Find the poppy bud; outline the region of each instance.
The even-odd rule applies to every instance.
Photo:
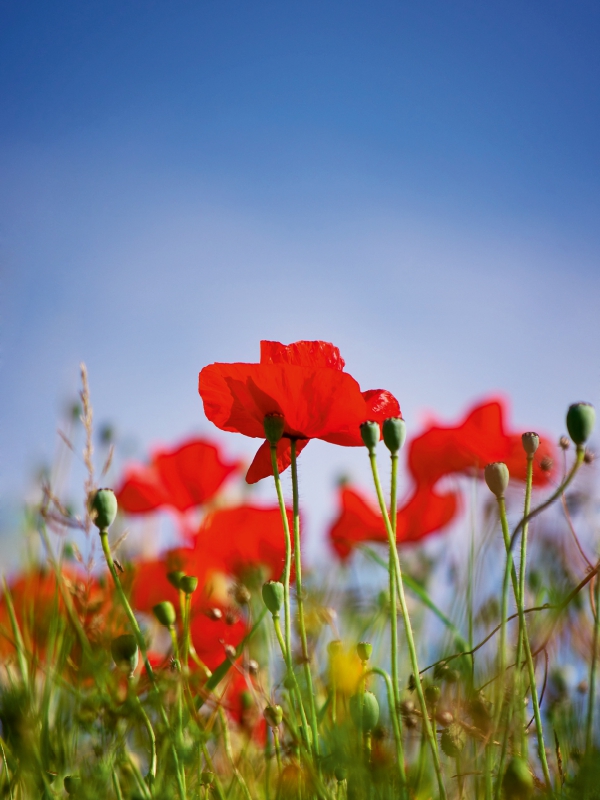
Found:
[[[559,439],[559,447],[563,450],[568,450],[570,446],[570,443],[568,437],[562,435]]]
[[[327,646],[327,651],[330,658],[341,653],[342,649],[342,643],[340,639],[336,639],[330,641]]]
[[[262,586],[262,595],[264,604],[273,616],[278,616],[284,601],[284,587],[282,583],[278,581],[269,581]]]
[[[284,417],[280,414],[269,414],[265,416],[263,423],[264,425],[265,437],[271,446],[277,445],[283,435],[285,423]]]
[[[370,659],[372,652],[372,644],[365,642],[359,642],[357,645],[356,650],[359,658],[363,663],[368,661]]]
[[[503,497],[509,482],[509,473],[508,468],[504,462],[494,462],[487,465],[484,471],[484,475],[486,483],[491,492],[499,499]]]
[[[426,701],[429,705],[436,705],[439,700],[441,695],[441,691],[439,687],[435,684],[431,684],[425,687],[424,694]]]
[[[578,403],[570,406],[567,413],[566,422],[569,434],[574,443],[579,446],[585,443],[591,434],[595,423],[595,409],[590,403]]]
[[[335,777],[338,782],[341,782],[345,780],[347,776],[347,768],[339,766],[335,768],[334,773]]]
[[[447,727],[451,725],[454,721],[454,717],[452,713],[448,711],[441,711],[437,713],[436,718],[439,723],[443,727]]]
[[[103,488],[96,491],[90,499],[89,506],[92,519],[97,528],[101,531],[107,530],[114,521],[117,514],[118,506],[115,494],[111,489]]]
[[[175,609],[172,603],[168,601],[163,601],[153,606],[153,612],[159,623],[168,628],[174,626],[176,619],[176,614]]]
[[[533,456],[537,450],[539,446],[540,442],[539,435],[534,432],[527,432],[522,434],[522,444],[527,456]]]
[[[200,784],[203,786],[212,786],[214,779],[214,773],[209,771],[205,771],[201,773],[200,780]]]
[[[533,778],[525,761],[517,757],[512,758],[507,767],[502,782],[502,786],[506,797],[510,800],[527,800],[533,792],[534,784]]]
[[[180,585],[181,579],[185,577],[185,573],[180,570],[175,570],[167,573],[166,577],[169,582],[174,588],[178,590],[181,588]]]
[[[464,748],[466,741],[466,737],[465,732],[461,725],[457,723],[451,723],[442,733],[440,742],[442,750],[448,757],[457,758]]]
[[[186,575],[182,575],[179,582],[179,588],[187,595],[193,594],[196,590],[198,585],[198,579],[196,576]]]
[[[127,670],[132,674],[137,666],[139,657],[139,653],[137,643],[135,637],[131,634],[124,634],[112,640],[111,645],[111,653],[114,661],[117,667],[121,667]]]
[[[360,726],[361,717],[360,713],[362,704],[362,730],[369,733],[377,724],[379,717],[379,705],[376,697],[371,691],[367,691],[363,694],[356,694],[351,697],[349,703],[351,716],[356,726]]]
[[[360,425],[360,431],[363,442],[371,454],[374,451],[380,439],[380,428],[378,423],[373,421],[366,421]]]
[[[283,717],[283,708],[279,705],[274,705],[272,706],[267,706],[264,710],[263,714],[266,722],[272,728],[277,728],[281,724]]]
[[[383,435],[383,439],[385,444],[394,456],[402,447],[406,438],[406,425],[404,421],[401,417],[393,417],[385,420],[382,427]]]
[[[80,787],[81,783],[81,777],[74,775],[66,775],[63,781],[65,790],[69,796],[75,795]]]

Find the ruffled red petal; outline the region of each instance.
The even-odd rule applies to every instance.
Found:
[[[258,450],[250,466],[246,475],[246,483],[253,484],[266,477],[273,475],[269,443],[265,441]],[[291,465],[291,443],[289,439],[285,438],[278,443],[277,450],[277,458],[278,470],[280,474]],[[297,440],[296,447],[296,452],[298,456],[310,440]]]
[[[330,343],[319,341],[300,341],[287,345],[272,341],[260,341],[260,364],[286,364],[305,367],[326,368],[343,371],[346,361],[341,357],[339,349]]]

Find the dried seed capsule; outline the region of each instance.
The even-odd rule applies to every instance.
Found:
[[[538,434],[534,432],[527,432],[522,434],[522,444],[525,451],[528,456],[533,456],[537,450],[540,443],[540,439]]]
[[[574,443],[579,446],[585,443],[591,434],[595,423],[595,409],[590,403],[577,403],[571,405],[568,410],[566,418],[567,429]]]
[[[452,758],[457,758],[464,748],[466,741],[466,735],[462,726],[457,723],[452,723],[442,733],[440,742],[443,752],[448,756]]]
[[[97,528],[101,531],[107,530],[114,521],[117,515],[118,507],[116,497],[112,489],[107,488],[103,488],[97,490],[91,497],[89,503],[90,513],[93,521]]]
[[[498,498],[502,498],[509,483],[509,470],[505,463],[501,462],[494,462],[487,465],[484,471],[484,475],[486,483],[491,492]]]
[[[370,658],[372,653],[372,644],[367,642],[359,642],[356,648],[359,659],[363,662],[367,662]]]

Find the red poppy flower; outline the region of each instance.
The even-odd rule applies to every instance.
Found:
[[[384,523],[379,510],[372,506],[354,489],[347,487],[340,487],[341,512],[329,530],[329,537],[332,545],[341,559],[346,559],[356,546],[366,542],[387,543],[388,539]],[[456,515],[459,504],[459,496],[455,493],[439,494],[430,486],[424,486],[417,489],[406,503],[397,511],[397,543],[403,544],[417,541],[445,527]]]
[[[243,619],[225,611],[218,620],[204,613],[196,613],[192,618],[190,628],[192,641],[199,659],[211,670],[215,670],[218,665],[222,663],[226,655],[225,646],[229,645],[236,648],[247,633],[247,627]]]
[[[363,393],[354,378],[344,371],[344,362],[337,348],[328,343],[300,341],[287,346],[274,342],[261,342],[261,358],[259,364],[237,363],[230,364],[216,363],[203,368],[199,377],[199,390],[207,417],[222,430],[241,433],[251,437],[264,439],[264,417],[270,414],[281,414],[285,421],[284,437],[277,447],[278,465],[280,472],[289,466],[291,458],[291,439],[296,439],[298,454],[313,437],[344,446],[361,446],[362,442],[359,427],[366,420],[382,422],[385,418],[400,415],[398,401],[386,390],[371,390]],[[255,456],[246,477],[248,484],[272,474],[269,444],[265,441]]]
[[[463,420],[456,426],[434,425],[410,443],[408,455],[408,465],[417,485],[434,484],[444,475],[467,472],[473,469],[483,469],[488,462],[506,461],[512,478],[524,480],[526,473],[526,460],[519,434],[506,431],[504,421],[506,414],[504,401],[498,398],[481,403],[469,410]],[[545,457],[552,457],[554,450],[548,438],[543,436],[534,460],[534,484],[543,485],[549,481],[550,472],[541,468]]]
[[[228,477],[240,467],[239,462],[228,462],[224,460],[218,448],[213,444],[202,439],[193,439],[184,443],[174,450],[162,450],[155,452],[149,466],[136,465],[128,467],[120,487],[116,493],[120,509],[131,514],[142,514],[164,507],[171,507],[180,512],[205,504],[214,496]]]

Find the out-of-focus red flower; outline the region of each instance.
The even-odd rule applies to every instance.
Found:
[[[214,670],[218,665],[222,663],[226,656],[225,646],[229,645],[236,648],[247,633],[247,627],[243,619],[232,610],[222,609],[222,616],[216,619],[204,613],[196,612],[192,618],[190,628],[192,640],[197,654],[200,659],[210,670]]]
[[[505,461],[513,478],[524,479],[526,472],[526,458],[522,447],[520,434],[507,431],[505,425],[506,410],[504,401],[500,398],[494,398],[470,409],[463,420],[458,425],[452,426],[433,425],[410,443],[408,455],[408,466],[417,485],[434,484],[445,475],[481,470],[489,463],[496,461]],[[549,481],[551,473],[540,468],[544,457],[553,457],[554,449],[548,437],[541,437],[541,444],[534,458],[534,484],[543,485]]]
[[[340,489],[341,512],[331,527],[329,533],[331,544],[341,559],[346,559],[356,546],[368,542],[388,543],[387,534],[380,512],[372,506],[354,489],[345,486]],[[458,509],[459,495],[453,492],[442,494],[437,492],[429,485],[417,489],[406,503],[397,511],[397,540],[399,544],[415,542],[445,527],[454,517]]]
[[[277,447],[278,467],[280,472],[289,466],[291,458],[291,439],[296,439],[298,454],[313,437],[344,446],[361,446],[360,425],[367,420],[383,422],[384,418],[401,415],[397,400],[386,390],[361,391],[358,383],[344,369],[345,364],[337,348],[330,343],[301,341],[285,346],[277,342],[262,341],[260,363],[215,363],[204,368],[199,374],[199,390],[207,417],[222,430],[241,433],[251,437],[264,439],[264,417],[270,414],[281,414],[285,420],[284,436]],[[254,483],[272,473],[269,444],[265,442],[259,449],[246,476],[247,483]]]
[[[144,514],[163,507],[171,507],[180,512],[205,504],[214,496],[228,477],[241,467],[239,462],[229,462],[224,459],[219,449],[213,444],[202,439],[194,439],[185,442],[174,450],[159,450],[153,454],[150,465],[134,465],[129,467],[116,493],[120,509],[131,514]]]
[[[204,561],[212,568],[241,578],[248,569],[263,567],[268,571],[264,579],[279,578],[284,567],[285,543],[279,507],[259,507],[251,505],[241,505],[235,507],[216,510],[205,517],[202,522],[194,543],[192,562],[201,565]],[[293,523],[292,513],[288,508],[287,512],[290,528]]]
[[[258,704],[251,679],[247,677],[235,667],[231,671],[231,678],[228,684],[222,701],[228,714],[255,743],[260,745],[264,744],[266,737],[266,725],[262,710]]]

